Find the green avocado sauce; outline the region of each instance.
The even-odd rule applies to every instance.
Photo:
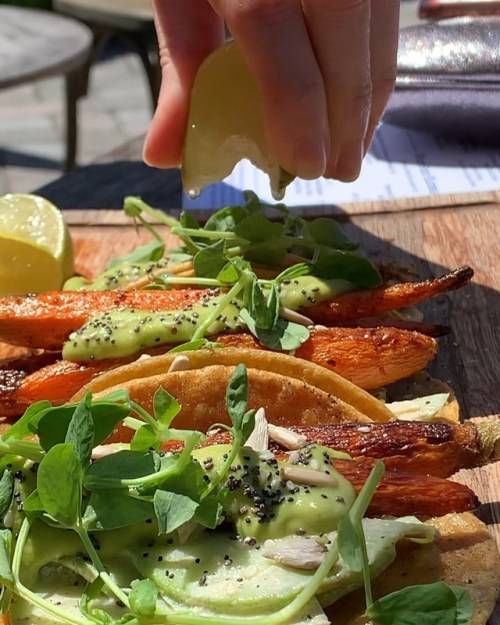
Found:
[[[62,290],[69,291],[86,290],[95,291],[112,290],[122,288],[133,282],[143,277],[148,276],[159,269],[164,269],[168,270],[169,261],[165,259],[155,262],[138,262],[134,263],[126,262],[109,269],[102,273],[95,280],[88,280],[81,276],[76,276],[66,280]]]
[[[271,452],[258,452],[243,447],[233,464],[226,483],[228,494],[223,504],[224,517],[233,525],[240,540],[249,540],[255,545],[267,540],[294,535],[318,535],[336,530],[341,517],[349,510],[355,499],[355,493],[351,484],[332,467],[331,459],[337,453],[326,447],[313,444],[290,454],[288,462],[277,460]],[[46,565],[66,558],[79,560],[82,546],[77,535],[67,530],[60,530],[35,520],[23,554],[23,581],[30,585],[35,583],[39,570]],[[135,576],[130,569],[130,549],[146,553],[154,543],[165,544],[165,539],[158,539],[158,529],[155,521],[148,521],[112,531],[97,531],[92,533],[92,540],[98,547],[100,555],[105,561],[117,564],[123,575]],[[200,463],[208,478],[215,475],[224,462],[230,449],[231,445],[215,445],[195,450],[193,455]],[[282,469],[291,466],[302,467],[328,473],[334,480],[334,485],[326,487],[293,482],[283,476]],[[35,486],[34,477],[28,469],[23,495],[23,500]],[[175,532],[166,544],[175,546],[179,540]]]
[[[318,445],[311,445],[292,453],[293,463],[278,460],[269,452],[256,452],[248,448],[242,448],[233,465],[226,485],[229,493],[223,504],[224,513],[234,524],[238,535],[243,538],[251,538],[259,542],[269,539],[293,535],[317,535],[335,530],[341,518],[351,506],[355,498],[354,490],[350,483],[332,467],[331,461],[334,451]],[[334,478],[335,485],[329,486],[296,483],[284,476],[282,470],[290,466],[302,467],[327,473]],[[196,450],[193,454],[199,461],[208,476],[215,475],[229,453],[230,445],[218,445]]]
[[[219,289],[208,291],[206,296],[197,304],[189,305],[182,310],[159,312],[152,312],[123,308],[110,311],[90,319],[83,327],[72,333],[63,347],[63,358],[72,361],[86,361],[129,356],[148,348],[166,344],[176,344],[190,341],[194,333],[220,301]],[[352,285],[344,280],[324,280],[311,276],[305,276],[283,282],[280,286],[280,297],[282,306],[294,310],[302,309],[340,294],[351,289]],[[244,330],[246,326],[238,316],[242,306],[241,301],[234,299],[210,326],[205,334],[209,336],[224,332],[235,332]]]

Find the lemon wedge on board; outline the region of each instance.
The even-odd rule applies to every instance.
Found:
[[[73,274],[73,250],[70,235],[61,213],[50,201],[35,195],[13,193],[0,197],[0,294],[7,295],[32,293],[61,288],[64,280]]]
[[[239,48],[234,41],[230,41],[209,55],[201,65],[196,76],[191,95],[190,108],[182,159],[182,174],[183,188],[191,197],[196,198],[203,187],[223,179],[228,176],[239,161],[246,158],[269,176],[273,196],[278,200],[283,198],[285,188],[294,177],[281,168],[270,150],[265,131],[260,92],[254,77],[244,59]]]

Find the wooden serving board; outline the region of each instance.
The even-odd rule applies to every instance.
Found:
[[[346,234],[352,239],[360,242],[362,251],[375,262],[393,260],[412,265],[421,278],[436,276],[466,263],[475,269],[475,278],[470,286],[424,305],[422,309],[428,322],[451,325],[451,334],[441,341],[439,353],[431,368],[431,373],[445,381],[455,390],[461,406],[463,418],[500,418],[500,273],[499,269],[500,247],[498,238],[500,219],[500,203],[416,210],[404,212],[344,216]],[[89,276],[99,273],[111,257],[126,253],[151,238],[146,231],[136,232],[120,211],[70,211],[66,215],[75,244],[77,271]],[[500,547],[500,462],[485,467],[461,472],[454,479],[469,485],[483,502],[478,514],[488,524]],[[500,605],[490,620],[490,625],[500,625]],[[11,351],[5,346],[0,346],[0,357]],[[164,230],[167,241],[174,239]]]

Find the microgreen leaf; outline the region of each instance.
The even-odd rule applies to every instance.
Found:
[[[33,431],[30,426],[31,422],[35,420],[38,415],[43,414],[46,410],[52,408],[51,402],[44,400],[32,404],[24,413],[23,416],[2,435],[2,440],[17,439],[21,439],[33,433]]]
[[[244,257],[248,260],[273,265],[281,264],[291,243],[287,239],[283,237],[284,225],[270,220],[263,216],[260,209],[251,214],[235,226],[235,230],[236,236],[248,242],[242,246],[244,250]]]
[[[216,279],[220,282],[226,285],[231,285],[237,282],[240,276],[240,272],[236,266],[233,262],[228,262],[221,270],[217,276]]]
[[[380,284],[381,280],[380,276],[371,263],[366,259],[350,253],[331,249],[325,247],[321,247],[314,263],[315,274],[322,278],[344,279],[350,282],[357,288],[368,288],[376,286]]]
[[[218,525],[222,516],[223,511],[222,502],[228,490],[223,489],[217,493],[213,492],[202,500],[195,512],[194,521],[202,525],[211,529],[215,529]]]
[[[83,517],[84,525],[87,531],[100,530],[112,530],[133,525],[139,523],[143,522],[153,517],[154,513],[154,509],[152,503],[130,496],[127,489],[122,490],[102,491],[94,491],[91,496]]]
[[[10,470],[6,469],[3,474],[0,480],[0,519],[2,519],[10,507],[12,502],[14,487],[14,478]]]
[[[266,304],[267,305],[269,326],[268,327],[272,328],[278,323],[280,310],[280,298],[278,288],[276,284],[277,283],[273,283],[270,288]]]
[[[291,351],[299,348],[309,338],[310,334],[308,328],[302,325],[280,318],[272,329],[263,329],[257,327],[254,320],[247,309],[240,310],[240,317],[246,325],[251,333],[262,343],[271,349],[286,351]]]
[[[437,582],[432,584],[420,585],[407,587],[392,593],[376,601],[365,613],[380,625],[465,625],[470,623],[474,608],[470,594],[463,588],[449,585],[443,582]]]
[[[61,443],[51,448],[43,459],[39,466],[37,474],[37,486],[38,494],[45,510],[50,516],[68,528],[76,527],[80,514],[82,490],[82,469],[73,444],[69,443]],[[60,468],[64,466],[64,472]]]
[[[87,467],[90,462],[94,441],[95,429],[90,407],[91,401],[91,394],[87,394],[76,407],[69,423],[64,442],[73,444],[78,458],[83,469]]]
[[[282,223],[270,221],[260,213],[256,212],[248,216],[236,225],[234,231],[236,235],[251,242],[256,243],[264,242],[273,239],[278,239],[282,237],[284,227]]]
[[[206,222],[205,225],[205,229],[208,230],[223,232],[235,232],[236,225],[248,216],[248,211],[243,206],[230,206],[221,209],[212,214]]]
[[[9,587],[13,587],[14,579],[11,567],[12,536],[12,533],[8,530],[0,530],[0,584]]]
[[[363,517],[385,471],[385,465],[377,459],[369,475],[351,508],[347,514],[347,518],[340,519],[337,541],[337,546],[340,554],[348,565],[355,571],[362,571],[364,584],[366,607],[370,607],[373,603],[369,563],[363,524]]]
[[[290,242],[281,237],[277,237],[265,241],[252,243],[244,250],[244,257],[250,261],[266,265],[277,266],[282,264],[290,247]]]
[[[122,403],[129,407],[130,399],[129,395],[126,390],[122,389],[118,389],[108,393],[98,400],[93,400],[93,406],[110,403]]]
[[[195,351],[201,349],[212,349],[221,348],[222,344],[215,342],[210,341],[206,338],[203,338],[183,343],[169,350],[168,353],[181,353],[187,351]]]
[[[154,495],[154,507],[158,522],[159,534],[168,534],[174,531],[184,524],[192,519],[199,505],[199,503],[184,495],[157,489]]]
[[[351,570],[358,572],[363,571],[363,560],[362,547],[360,537],[350,518],[349,513],[340,518],[339,524],[337,541],[339,552],[342,558]]]
[[[165,253],[165,242],[161,239],[154,239],[154,240],[133,250],[131,253],[111,259],[107,265],[107,269],[110,269],[126,263],[131,263],[154,262],[162,259]]]
[[[109,614],[102,610],[93,606],[92,604],[101,594],[105,582],[99,577],[86,587],[80,599],[79,606],[82,614],[90,619],[93,624],[100,625],[118,625]]]
[[[307,275],[311,274],[313,268],[310,263],[298,263],[289,267],[284,270],[275,278],[274,283],[279,284],[286,280],[290,280]]]
[[[31,421],[31,426],[34,432],[38,434],[42,447],[47,451],[56,444],[64,442],[77,404],[67,404],[59,407],[50,407],[42,412],[38,412]],[[94,437],[93,446],[97,446],[103,442],[111,435],[117,424],[127,417],[130,412],[130,403],[120,403],[124,395],[121,393],[92,402],[89,406],[94,424]]]
[[[185,244],[188,252],[193,255],[203,248],[205,244],[199,245],[200,240],[190,236],[185,233],[182,234],[176,230],[176,233],[181,237]],[[182,211],[179,218],[180,229],[191,229],[193,230],[200,229],[197,221],[192,214]]]
[[[155,393],[153,401],[153,409],[155,418],[164,426],[168,427],[181,410],[181,406],[173,396],[167,391],[163,387],[159,387]]]
[[[143,212],[151,216],[161,223],[166,225],[171,228],[176,226],[179,222],[173,217],[166,214],[162,211],[152,207],[139,197],[135,196],[127,196],[124,200],[123,208],[126,215],[133,218],[140,218]]]
[[[23,503],[23,510],[28,517],[39,516],[44,512],[44,506],[36,488],[25,499]]]
[[[249,311],[257,328],[268,328],[272,326],[271,317],[268,308],[266,298],[257,280],[254,280],[251,287],[251,290],[249,306]]]
[[[185,228],[195,229],[199,229],[199,224],[195,217],[190,213],[185,211],[181,211],[179,218],[179,222],[182,227]]]
[[[105,490],[108,481],[139,478],[149,475],[156,472],[158,468],[157,456],[151,452],[143,453],[132,451],[124,450],[100,459],[95,462],[87,469],[84,480],[84,486],[90,490]]]
[[[251,264],[239,257],[233,258],[222,268],[217,276],[218,281],[228,285],[236,283],[240,278],[244,271],[251,271]]]
[[[150,424],[145,424],[139,428],[134,435],[130,443],[130,449],[135,452],[147,452],[153,450],[159,451],[159,443],[158,428],[156,428]]]
[[[200,495],[205,491],[206,485],[204,479],[205,473],[198,461],[191,458],[189,462],[185,465],[181,473],[172,478],[165,481],[162,486],[162,490],[186,496],[188,498],[199,503],[194,515],[193,520],[201,525],[214,529],[218,525],[223,511],[221,505],[226,494],[226,490],[222,489],[217,492],[213,492],[200,501]],[[176,433],[175,438],[179,438]]]
[[[307,223],[305,233],[318,243],[333,248],[347,250],[354,250],[359,246],[355,243],[352,243],[345,234],[339,224],[334,220],[330,218],[325,218],[321,217]]]
[[[255,410],[251,409],[246,412],[243,417],[240,428],[241,432],[241,446],[245,443],[252,433],[255,427]]]
[[[156,604],[159,592],[158,586],[148,579],[141,580],[134,580],[131,584],[131,591],[129,597],[130,605],[135,614],[146,617],[153,617],[156,610]]]
[[[239,364],[232,375],[228,384],[226,391],[226,405],[232,423],[237,431],[241,430],[246,410],[248,397],[248,377],[245,365]]]
[[[193,263],[194,270],[197,277],[213,278],[217,278],[218,274],[227,263],[227,259],[224,253],[225,244],[224,240],[219,240],[197,252],[194,258]]]

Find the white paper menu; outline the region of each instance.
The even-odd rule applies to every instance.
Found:
[[[288,188],[283,201],[290,206],[310,207],[355,202],[416,197],[439,194],[487,191],[500,189],[500,149],[486,146],[479,147],[462,142],[450,140],[428,133],[381,124],[369,152],[365,158],[360,176],[355,182],[345,183],[321,178],[313,181],[295,180]],[[244,190],[251,189],[266,203],[276,203],[270,192],[268,178],[247,161],[241,161],[224,181],[207,187],[197,200],[191,200],[187,195],[183,195],[183,207],[212,210],[228,205],[242,203]]]

